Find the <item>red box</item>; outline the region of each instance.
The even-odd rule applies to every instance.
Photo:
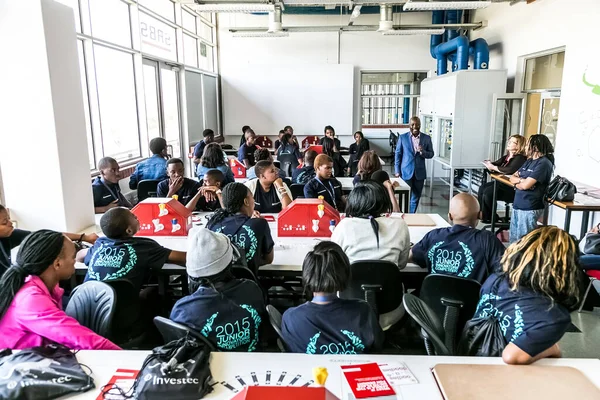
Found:
[[[278,214],[277,222],[278,228],[278,236],[283,237],[297,236],[310,237],[330,237],[333,231],[330,228],[332,219],[336,227],[340,221],[340,213],[322,199],[295,199],[288,207]]]
[[[283,399],[288,400],[338,400],[340,399],[323,387],[309,387],[259,386],[245,386],[243,390],[232,398],[232,400],[279,400]]]
[[[268,137],[264,136],[258,136],[255,141],[255,145],[256,145],[262,148],[271,148],[273,147],[273,143],[272,142]]]
[[[377,363],[369,363],[355,365],[341,366],[342,371],[356,399],[370,398],[387,399],[396,399],[395,392],[390,385],[383,374]]]
[[[304,151],[312,150],[316,152],[318,154],[322,154],[323,152],[323,146],[321,145],[311,145]]]
[[[238,160],[239,159],[233,158],[229,160],[229,161],[231,169],[235,178],[246,178],[246,169],[243,163]]]
[[[172,198],[148,198],[134,206],[132,211],[138,218],[140,225],[140,229],[135,236],[187,236],[189,231],[192,227],[191,216],[191,212],[178,201]]]
[[[320,137],[316,136],[307,136],[302,142],[302,147],[305,148],[312,145],[319,145],[320,139]]]

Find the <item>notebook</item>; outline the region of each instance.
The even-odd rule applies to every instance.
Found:
[[[431,217],[426,214],[410,214],[404,213],[402,216],[408,226],[436,226],[436,224]]]
[[[583,373],[573,367],[542,366],[532,365],[526,366],[451,364],[438,364],[431,370],[442,395],[445,400],[473,400],[477,399],[494,400],[532,400],[536,399],[551,400],[566,400],[570,399],[585,400],[595,400],[600,399],[600,389],[593,384]]]

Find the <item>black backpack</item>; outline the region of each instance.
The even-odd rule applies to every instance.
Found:
[[[458,350],[458,355],[465,356],[501,357],[503,351],[507,344],[507,342],[500,327],[500,321],[494,316],[491,315],[483,318],[476,318],[472,319],[466,323],[459,341]],[[503,279],[503,276],[498,276],[492,287],[490,294],[494,296],[494,300],[489,300],[495,304],[495,298],[497,294],[499,286]]]

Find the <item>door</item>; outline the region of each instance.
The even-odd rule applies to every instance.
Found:
[[[178,68],[169,66],[165,63],[147,59],[143,59],[143,71],[145,94],[145,102],[147,123],[149,140],[155,137],[162,137],[166,139],[169,153],[173,157],[181,157],[182,152],[182,148],[180,116]]]
[[[497,94],[493,96],[492,110],[490,144],[489,155],[489,159],[496,160],[500,158],[504,153],[505,149],[505,145],[509,137],[516,134],[523,135],[525,127],[525,96],[520,94]]]
[[[553,146],[555,145],[560,103],[560,93],[550,92],[542,93],[541,100],[541,105],[539,117],[539,133],[547,136]]]

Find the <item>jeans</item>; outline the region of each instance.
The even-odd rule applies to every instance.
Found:
[[[415,213],[418,207],[420,199],[424,185],[425,180],[418,180],[413,177],[405,182],[410,186],[411,190],[410,209],[409,213]]]
[[[510,228],[509,239],[510,243],[514,243],[532,231],[537,227],[537,221],[543,213],[544,209],[536,210],[523,210],[513,209],[510,224]]]

